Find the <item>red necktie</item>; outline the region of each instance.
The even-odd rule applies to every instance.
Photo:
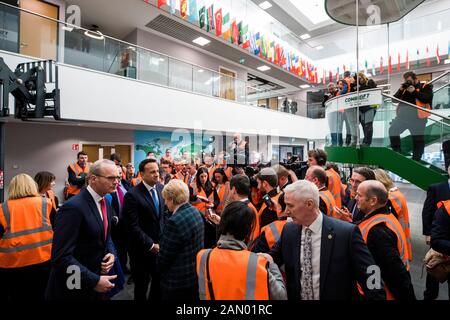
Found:
[[[108,224],[107,211],[106,202],[104,198],[103,197],[100,201],[102,214],[104,229],[104,231],[105,241],[107,237]]]

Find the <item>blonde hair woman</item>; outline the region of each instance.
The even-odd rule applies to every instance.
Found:
[[[43,300],[45,289],[49,275],[53,233],[50,221],[50,214],[52,210],[52,204],[50,200],[39,195],[37,185],[31,176],[25,174],[19,174],[12,179],[9,186],[8,199],[0,208],[0,282],[2,286],[2,291],[6,296],[6,300],[20,301],[27,300]]]

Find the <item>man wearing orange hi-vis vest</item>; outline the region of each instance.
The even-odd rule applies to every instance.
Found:
[[[69,185],[67,191],[68,198],[77,195],[85,185],[87,175],[89,171],[88,156],[85,152],[81,151],[77,155],[77,162],[69,165],[67,169],[68,171],[68,179]]]
[[[199,296],[201,300],[283,300],[287,299],[286,288],[282,276],[278,267],[271,258],[248,251],[246,246],[255,218],[254,214],[246,204],[240,201],[236,201],[227,205],[221,217],[219,228],[220,238],[215,249],[202,249],[197,255],[196,271],[198,276]]]
[[[327,188],[331,193],[335,201],[337,207],[341,208],[342,204],[342,196],[344,195],[343,188],[340,176],[334,169],[330,167],[330,168],[326,170],[326,174],[328,178],[327,183]],[[323,167],[327,164],[327,155],[325,151],[321,149],[308,150],[308,159],[307,163],[309,167],[316,165]]]
[[[392,180],[386,172],[382,169],[375,169],[374,171],[376,179],[382,183],[388,191],[388,205],[395,216],[398,220],[405,234],[407,244],[407,248],[409,259],[409,261],[412,261],[412,253],[411,236],[409,220],[409,213],[408,209],[407,200],[404,194],[394,184]]]
[[[382,278],[385,288],[387,300],[415,300],[415,296],[409,271],[409,257],[406,239],[404,232],[399,222],[386,205],[388,200],[388,192],[381,182],[377,181],[364,181],[358,187],[356,195],[357,204],[360,211],[364,213],[364,217],[358,225],[362,235],[363,239],[366,243],[379,269],[379,274]]]
[[[312,166],[308,168],[305,177],[305,179],[313,183],[317,186],[319,190],[320,202],[319,207],[320,211],[330,217],[339,218],[334,209],[336,205],[334,198],[331,193],[327,188],[325,184],[326,184],[327,178],[326,171],[322,167],[316,166]]]

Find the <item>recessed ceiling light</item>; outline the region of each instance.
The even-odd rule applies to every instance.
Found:
[[[263,72],[266,71],[270,70],[271,68],[265,65],[258,67],[257,69]]]
[[[163,58],[159,58],[159,61],[164,62],[166,60]]]
[[[270,2],[266,1],[263,2],[259,4],[260,5],[258,6],[264,10],[268,9],[268,8],[272,7],[272,4]]]
[[[199,73],[203,73],[205,71],[203,69],[199,69],[198,71]]]
[[[314,48],[317,50],[322,50],[324,47],[321,45],[319,45]]]
[[[310,88],[310,85],[306,84],[302,84],[304,85],[300,85],[300,88],[304,89],[309,88]]]
[[[201,46],[205,46],[206,44],[210,43],[210,40],[207,39],[202,37],[199,37],[192,41],[192,42],[197,44]]]
[[[306,34],[301,35],[300,37],[302,40],[306,40],[312,37],[310,35],[306,33]]]

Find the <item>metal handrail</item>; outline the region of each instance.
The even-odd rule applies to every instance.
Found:
[[[447,71],[445,72],[434,79],[433,79],[428,83],[431,84],[435,82],[445,76],[449,74],[450,72],[450,71]]]
[[[382,95],[393,100],[399,101],[398,102],[408,106],[409,107],[425,111],[444,120],[450,120],[450,117],[434,112],[435,111],[425,109],[416,105],[412,104],[408,102],[395,97],[394,96],[382,93]],[[448,126],[450,126],[444,122],[441,122],[444,124]]]

